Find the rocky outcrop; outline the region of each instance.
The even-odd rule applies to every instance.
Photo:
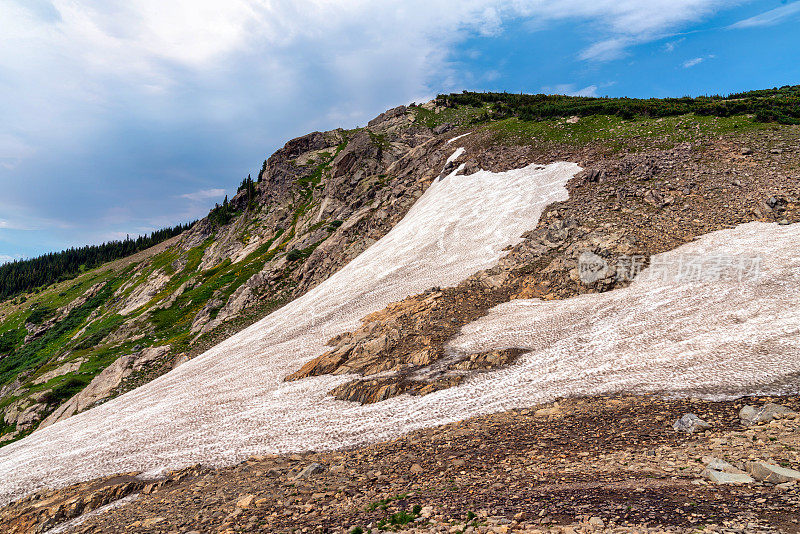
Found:
[[[139,308],[146,304],[158,294],[170,280],[170,276],[162,271],[156,271],[149,276],[146,280],[137,284],[129,295],[124,300],[120,306],[119,314],[123,316],[128,315]],[[115,296],[120,296],[127,288],[123,287]]]
[[[76,371],[80,368],[84,361],[83,359],[78,359],[76,360],[70,361],[63,364],[50,371],[48,371],[33,380],[33,384],[38,385],[46,383],[54,378],[68,374]]]
[[[626,285],[649,264],[649,256],[672,249],[703,234],[756,218],[774,221],[798,217],[798,194],[769,194],[776,190],[797,192],[797,186],[774,168],[775,160],[763,168],[741,160],[729,139],[712,137],[696,144],[685,143],[666,149],[642,146],[638,151],[614,155],[596,152],[591,148],[550,150],[543,153],[535,147],[496,148],[482,144],[477,132],[468,137],[470,148],[462,158],[471,161],[474,167],[497,171],[560,159],[582,162],[586,169],[569,182],[570,200],[555,204],[545,211],[537,226],[494,267],[478,272],[454,288],[434,289],[410,297],[362,320],[361,328],[332,340],[333,349],[308,362],[286,379],[292,380],[323,374],[360,374],[367,378],[339,386],[331,392],[334,396],[366,402],[427,387],[416,379],[439,387],[459,383],[461,379],[441,380],[441,368],[448,359],[447,342],[460,328],[485,313],[489,308],[515,298],[562,299],[583,293],[607,291]],[[770,133],[765,133],[759,142],[774,143]],[[789,160],[781,158],[784,171],[791,174]],[[752,209],[764,205],[769,209],[769,213]],[[786,197],[785,203],[776,199]]]
[[[772,403],[769,403],[763,406],[759,407],[747,405],[740,410],[739,415],[741,421],[744,426],[750,426],[762,423],[768,423],[778,417],[798,417],[798,413],[784,406]]]
[[[122,382],[126,378],[135,372],[139,371],[145,366],[160,359],[170,351],[170,345],[148,348],[136,353],[121,357],[116,360],[98,375],[80,392],[71,398],[50,415],[40,424],[40,429],[45,427],[89,408],[98,402],[106,399]]]

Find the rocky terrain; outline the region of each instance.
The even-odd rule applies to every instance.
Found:
[[[416,432],[393,441],[345,451],[254,457],[238,465],[217,470],[196,466],[152,480],[140,480],[131,473],[77,485],[57,492],[42,491],[0,511],[0,525],[4,532],[41,532],[63,523],[63,532],[314,532],[337,533],[393,531],[399,532],[496,533],[521,532],[800,532],[800,472],[782,466],[800,466],[800,398],[754,398],[723,402],[645,397],[570,398]],[[672,428],[688,413],[701,421],[692,432]],[[114,502],[118,503],[98,514],[81,515]],[[722,476],[737,476],[728,483]]]
[[[793,128],[750,132],[745,136],[708,136],[667,148],[652,147],[652,140],[632,140],[629,150],[610,152],[602,144],[577,147],[555,146],[544,152],[540,146],[508,147],[496,145],[491,127],[474,133],[465,140],[468,167],[502,169],[559,160],[580,161],[586,170],[568,185],[570,199],[551,206],[544,214],[537,229],[529,233],[495,267],[475,274],[454,288],[435,288],[364,318],[361,329],[330,340],[331,349],[288,377],[289,381],[322,374],[362,374],[366,379],[353,381],[331,391],[339,399],[373,403],[401,393],[423,394],[460,383],[468,370],[495,368],[513,362],[512,354],[448,354],[446,344],[462,326],[485,314],[489,308],[515,298],[561,299],[587,292],[606,291],[626,285],[654,254],[665,252],[709,232],[756,220],[788,224],[798,221],[800,192],[797,129]],[[588,280],[580,279],[579,256],[590,253],[603,262],[603,270]]]
[[[525,121],[512,117],[485,118],[488,110],[436,102],[386,111],[363,128],[314,133],[293,140],[266,161],[252,192],[245,188],[185,233],[148,250],[0,305],[0,334],[16,341],[0,355],[0,446],[104,402],[164,374],[319,284],[391,230],[436,178],[486,169],[496,172],[559,161],[575,161],[585,169],[567,184],[570,199],[550,205],[534,228],[493,267],[473,274],[455,287],[433,287],[364,317],[360,328],[331,338],[328,351],[286,376],[287,382],[327,374],[355,376],[329,392],[339,399],[371,405],[401,394],[423,395],[460,384],[470,375],[512,365],[522,352],[514,348],[462,355],[447,348],[460,329],[501,303],[524,298],[558,299],[625,287],[650,258],[709,232],[752,221],[794,225],[800,217],[800,126],[759,123],[744,115],[722,117],[685,115],[658,118],[587,116]],[[130,472],[29,496],[0,510],[0,530],[15,532],[149,532],[535,532],[648,531],[797,532],[799,447],[798,397],[713,401],[646,397],[573,398],[415,432],[393,441],[350,450],[258,457],[224,470],[197,466],[150,480]],[[581,260],[588,254],[599,267],[587,277]]]

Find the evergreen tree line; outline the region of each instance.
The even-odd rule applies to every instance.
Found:
[[[188,223],[155,231],[147,235],[106,242],[99,245],[90,245],[46,254],[35,258],[15,261],[0,266],[0,299],[7,299],[38,287],[73,278],[81,272],[98,266],[106,262],[125,257],[155,245],[177,235],[190,228],[195,223]]]
[[[711,96],[653,99],[593,97],[575,97],[559,95],[463,92],[437,96],[437,103],[450,107],[465,106],[482,107],[489,106],[481,120],[516,117],[522,120],[541,120],[558,117],[598,115],[616,115],[629,120],[637,116],[648,117],[662,117],[689,114],[712,116],[726,116],[753,114],[756,120],[762,122],[777,122],[787,124],[800,124],[800,86],[784,86],[784,87],[733,94],[726,96],[717,95]]]

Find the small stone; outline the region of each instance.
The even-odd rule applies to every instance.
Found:
[[[246,494],[248,495],[243,496],[237,501],[236,506],[239,508],[245,509],[251,506],[255,498],[255,496],[251,494]]]
[[[418,474],[423,472],[424,470],[417,462],[410,467],[409,471],[413,474]]]
[[[681,431],[689,433],[693,433],[711,428],[711,425],[692,413],[685,414],[674,423],[673,428],[676,431]]]
[[[590,525],[598,527],[603,527],[604,525],[603,519],[597,516],[596,516],[589,518],[588,522]]]
[[[159,523],[163,522],[166,519],[163,517],[154,517],[143,520],[140,525],[144,528],[150,528],[154,526]]]
[[[324,472],[325,468],[321,464],[317,463],[312,463],[307,466],[301,470],[299,474],[294,479],[302,479],[309,478],[314,475]]]

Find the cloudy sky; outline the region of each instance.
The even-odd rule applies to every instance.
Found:
[[[338,0],[0,0],[0,261],[132,235],[200,217],[249,173],[255,173],[265,158],[288,139],[311,131],[360,125],[387,108],[463,89],[621,96],[674,96],[722,93],[800,83],[799,38],[800,1],[694,0]]]

